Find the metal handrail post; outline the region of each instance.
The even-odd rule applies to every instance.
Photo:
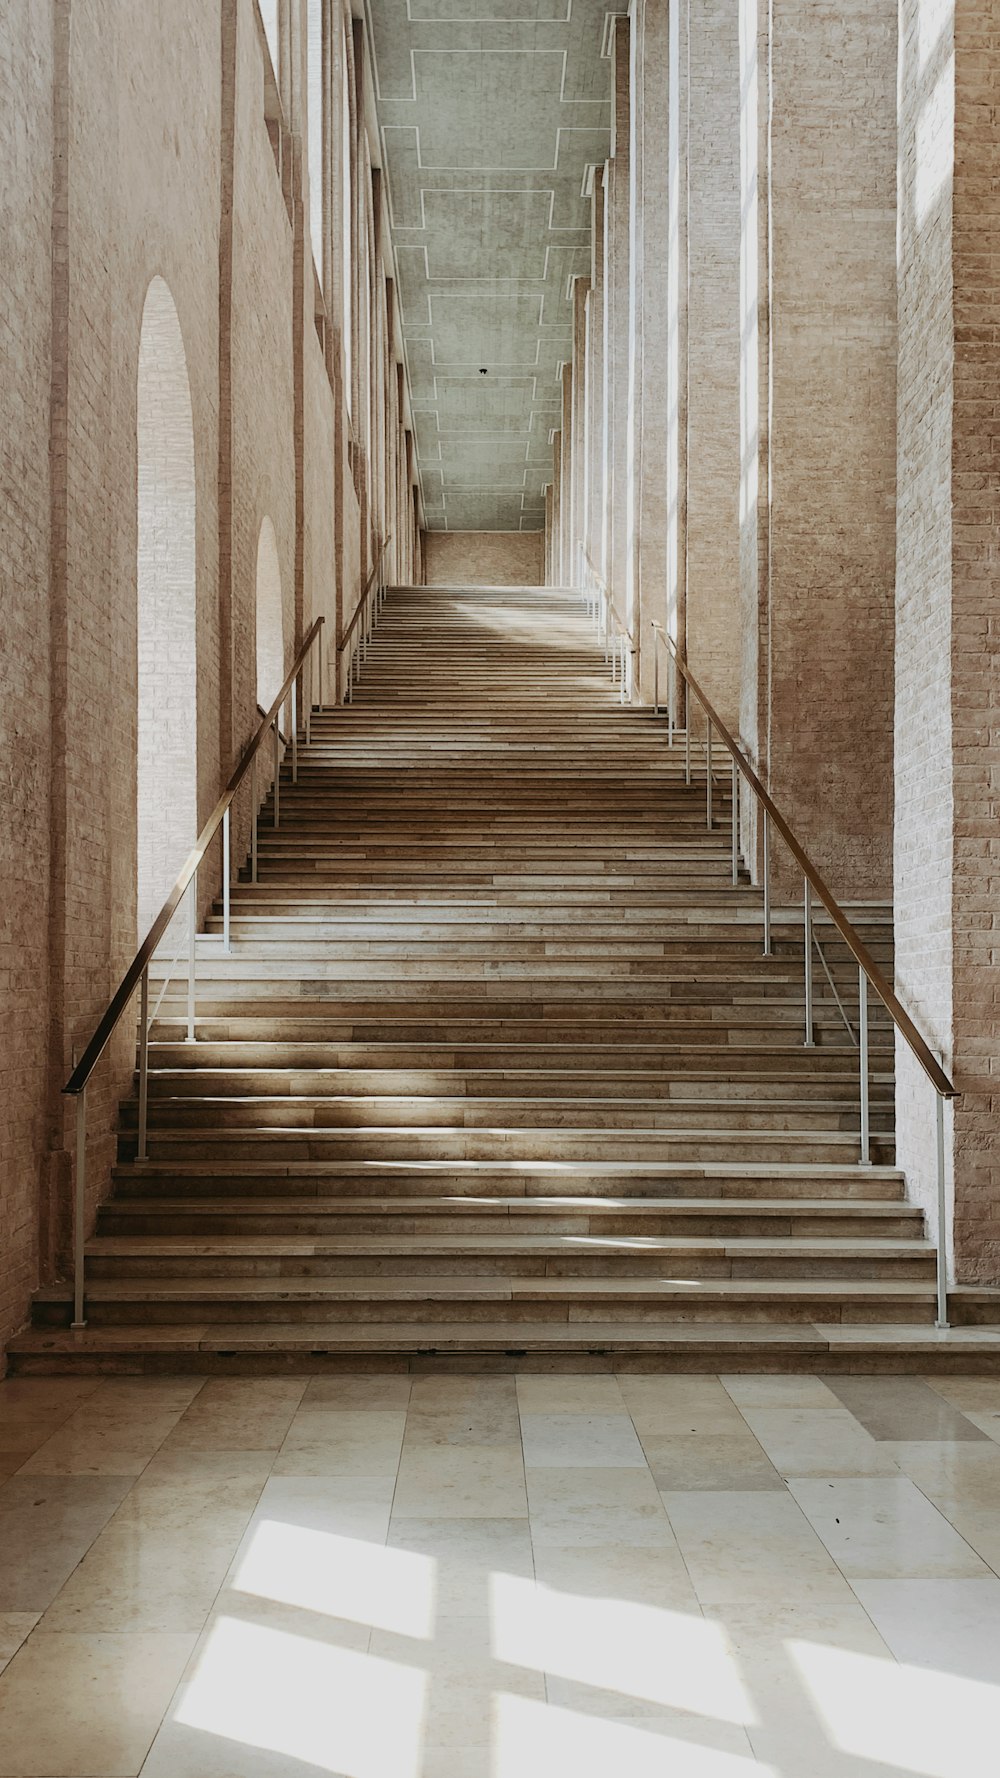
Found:
[[[685,783],[689,788],[692,782],[691,765],[691,742],[690,723],[691,717],[690,700],[688,700],[685,716]]]
[[[707,721],[706,765],[706,824],[709,831],[713,830],[712,764],[712,749],[713,727],[710,717]]]
[[[735,758],[732,762],[732,813],[731,817],[732,839],[732,882],[734,887],[739,885],[739,797],[740,775]]]
[[[947,1281],[947,1221],[944,1104],[944,1095],[935,1089],[936,1107],[936,1153],[938,1222],[936,1255],[937,1273],[937,1309],[936,1328],[944,1330],[949,1327]]]
[[[671,663],[668,669],[668,745],[672,748],[674,743],[677,720],[676,676]],[[654,660],[658,661],[658,652],[654,646]]]
[[[86,1327],[84,1287],[85,1247],[86,1138],[87,1130],[86,1098],[88,1090],[84,1086],[77,1098],[76,1137],[76,1162],[74,1190],[74,1304],[72,1330],[81,1330]]]
[[[762,812],[762,857],[763,901],[763,954],[766,958],[772,955],[771,924],[770,875],[770,839],[768,810],[764,808]]]
[[[138,1114],[138,1138],[137,1157],[140,1162],[148,1159],[148,1047],[149,1027],[148,1004],[148,967],[143,971],[140,987]]]
[[[324,656],[322,634],[321,629],[316,638],[318,659],[318,693],[317,708],[321,713],[324,707],[323,696],[324,684],[323,686],[324,675],[323,671],[324,665]]]
[[[187,1000],[187,1041],[193,1043],[196,1039],[195,1025],[196,1019],[196,948],[197,926],[197,870],[191,880],[189,891],[189,946]]]
[[[805,999],[805,1030],[804,1047],[813,1047],[815,1043],[813,1017],[812,925],[812,888],[808,878],[803,877],[803,904],[804,979]]]
[[[303,688],[305,700],[305,740],[307,747],[311,744],[311,732],[313,697],[314,682],[313,661],[313,649],[311,645],[303,667]]]
[[[654,649],[654,695],[653,704],[654,716],[658,717],[660,713],[659,704],[659,659],[658,654]],[[668,710],[668,742],[672,745],[672,734],[670,716]]]
[[[280,813],[280,731],[278,714],[276,713],[273,726],[273,768],[274,772],[273,789],[273,826],[276,831],[279,827]]]
[[[868,981],[864,970],[859,966],[859,1058],[860,1082],[860,1165],[867,1166],[871,1164],[870,1134],[869,1068],[869,1024]]]
[[[291,691],[291,731],[292,753],[292,781],[293,785],[297,783],[298,773],[298,710],[297,681],[293,680]]]
[[[223,947],[228,954],[231,950],[231,846],[230,809],[226,808],[223,819],[222,838],[223,861],[222,866],[223,910]]]
[[[258,880],[258,812],[257,767],[255,756],[251,764],[251,882],[256,884]]]

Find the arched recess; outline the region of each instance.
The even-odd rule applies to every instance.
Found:
[[[276,535],[270,518],[265,517],[262,523],[258,543],[256,577],[256,636],[257,702],[266,712],[276,696],[285,677],[283,607],[281,581]]]
[[[197,728],[195,470],[192,407],[183,340],[176,308],[167,284],[156,276],[149,286],[144,307],[139,352],[137,400],[138,483],[137,626],[138,748],[137,773],[137,908],[139,937],[145,935],[194,841],[197,829]]]

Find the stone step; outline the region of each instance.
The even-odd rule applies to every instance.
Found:
[[[852,1159],[838,1164],[767,1163],[742,1161],[737,1165],[660,1161],[597,1161],[437,1160],[430,1158],[386,1162],[368,1158],[260,1160],[249,1156],[236,1163],[228,1156],[210,1160],[196,1150],[185,1159],[120,1162],[113,1170],[116,1197],[155,1198],[165,1194],[193,1201],[215,1196],[311,1198],[324,1205],[344,1198],[416,1198],[432,1192],[486,1205],[513,1196],[530,1206],[537,1199],[549,1200],[554,1190],[588,1202],[604,1200],[609,1193],[639,1207],[668,1193],[673,1201],[714,1201],[724,1209],[730,1201],[821,1201],[903,1205],[903,1175],[891,1165],[858,1166]]]
[[[806,1103],[817,1097],[823,1105],[852,1106],[857,1093],[857,1071],[758,1074],[747,1072],[733,1080],[715,1073],[690,1071],[681,1084],[662,1072],[614,1071],[591,1072],[535,1068],[521,1070],[393,1069],[217,1067],[189,1054],[186,1067],[151,1067],[147,1078],[150,1099],[195,1096],[350,1098],[443,1096],[447,1099],[515,1098],[631,1102],[766,1104],[776,1101]],[[872,1083],[872,1102],[892,1106],[892,1080],[885,1076]]]
[[[521,1130],[556,1129],[570,1133],[616,1132],[627,1138],[693,1129],[743,1133],[776,1132],[800,1134],[858,1129],[857,1099],[806,1100],[634,1099],[531,1097],[482,1098],[438,1095],[242,1094],[213,1095],[193,1090],[184,1095],[151,1094],[147,1107],[150,1132],[200,1129],[381,1130],[416,1127],[421,1130],[488,1129],[495,1132],[501,1124],[505,1134]],[[883,1100],[872,1105],[872,1129],[882,1135],[893,1107]],[[137,1099],[126,1100],[121,1107],[123,1129],[132,1130],[137,1124]]]
[[[388,1277],[316,1278],[96,1279],[87,1293],[87,1322],[94,1327],[209,1321],[242,1324],[268,1321],[358,1324],[390,1320],[418,1323],[493,1319],[499,1312],[507,1321],[577,1322],[675,1320],[683,1323],[725,1321],[789,1324],[817,1321],[832,1323],[873,1321],[910,1325],[932,1325],[937,1305],[932,1280],[671,1278],[667,1279],[471,1277],[425,1276],[411,1280]],[[37,1325],[66,1326],[72,1311],[71,1292],[63,1285],[40,1289],[36,1301]],[[1000,1311],[1000,1293],[994,1291],[979,1307],[995,1319]],[[971,1322],[977,1305],[965,1299],[965,1312]]]
[[[549,1159],[562,1161],[637,1160],[713,1161],[818,1164],[840,1164],[857,1158],[858,1140],[855,1132],[687,1128],[683,1130],[552,1127],[492,1128],[397,1126],[369,1126],[350,1128],[239,1127],[203,1124],[186,1129],[175,1124],[168,1128],[150,1127],[149,1144],[153,1157],[166,1161],[196,1154],[202,1159],[364,1159],[401,1161],[513,1159],[528,1163]],[[892,1161],[892,1137],[876,1134],[871,1150],[877,1161]],[[119,1158],[133,1158],[137,1137],[124,1128],[119,1136]]]
[[[721,1068],[718,1046],[642,1042],[633,1037],[627,1046],[614,1042],[547,1045],[529,1042],[390,1044],[299,1042],[270,1039],[216,1042],[201,1038],[194,1047],[185,1042],[153,1041],[149,1048],[150,1078],[216,1069],[235,1077],[250,1069],[275,1080],[289,1072],[310,1075],[335,1074],[349,1091],[355,1079],[403,1086],[421,1080],[437,1085],[451,1079],[504,1082],[511,1079],[562,1079],[579,1085],[584,1079],[604,1083],[613,1092],[619,1080],[655,1084],[706,1080],[735,1085],[741,1081],[777,1084],[784,1081],[853,1087],[857,1082],[857,1051],[817,1044],[804,1062],[801,1044],[726,1046]],[[874,1090],[892,1090],[892,1071],[873,1069],[869,1075]]]
[[[864,1237],[727,1237],[664,1235],[563,1235],[520,1229],[505,1234],[463,1231],[420,1234],[234,1235],[101,1234],[86,1244],[88,1278],[108,1282],[154,1279],[194,1282],[238,1279],[376,1281],[390,1292],[406,1281],[461,1279],[469,1283],[479,1279],[636,1280],[656,1284],[675,1274],[687,1280],[804,1279],[830,1281],[934,1279],[934,1249],[918,1239],[896,1240],[872,1233]]]
[[[729,1320],[699,1323],[647,1320],[637,1324],[609,1318],[587,1322],[513,1322],[500,1315],[490,1321],[349,1324],[269,1322],[258,1325],[192,1321],[163,1325],[90,1326],[80,1331],[37,1326],[14,1338],[7,1349],[11,1376],[120,1374],[305,1375],[411,1372],[655,1372],[661,1374],[722,1371],[916,1375],[997,1373],[1000,1368],[1000,1326],[981,1323],[940,1331],[931,1325],[805,1321],[788,1324]],[[962,1314],[965,1301],[956,1291],[951,1314]]]
[[[101,1208],[98,1227],[102,1235],[160,1234],[168,1230],[172,1235],[353,1234],[400,1233],[418,1235],[505,1230],[512,1232],[606,1236],[661,1235],[730,1239],[785,1237],[867,1240],[871,1236],[908,1242],[923,1240],[923,1217],[916,1205],[846,1199],[781,1199],[534,1197],[465,1198],[457,1194],[433,1197],[338,1197],[333,1202],[312,1197],[214,1196],[205,1198],[126,1196],[128,1180],[120,1180],[116,1195]]]

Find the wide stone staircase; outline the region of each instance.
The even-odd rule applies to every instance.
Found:
[[[859,1166],[856,968],[833,929],[819,922],[814,1047],[805,1047],[801,921],[793,911],[775,916],[775,955],[762,956],[760,893],[732,880],[728,760],[715,786],[713,831],[706,827],[703,744],[693,744],[695,784],[685,785],[683,750],[649,708],[622,705],[581,602],[563,591],[412,589],[391,592],[351,705],[316,714],[294,786],[284,766],[277,829],[270,801],[261,816],[258,880],[234,888],[230,953],[216,917],[198,944],[198,1042],[184,1042],[184,982],[167,986],[150,1046],[150,1158],[136,1160],[136,1100],[124,1104],[114,1187],[87,1251],[88,1329],[71,1334],[67,1287],[39,1292],[34,1327],[11,1347],[12,1368],[259,1370],[388,1367],[860,1367],[916,1362],[934,1336],[934,1253],[893,1161],[891,1027],[872,1010],[873,1166]],[[855,915],[877,958],[891,970],[889,915],[873,908]],[[994,1302],[967,1292],[965,1319],[995,1319]]]

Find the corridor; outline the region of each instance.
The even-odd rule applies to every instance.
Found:
[[[1000,1382],[988,1379],[714,1375],[361,1375],[333,1378],[12,1380],[0,1401],[0,1657],[0,1776],[6,1778],[551,1778],[951,1778],[988,1778],[1000,1714]]]

